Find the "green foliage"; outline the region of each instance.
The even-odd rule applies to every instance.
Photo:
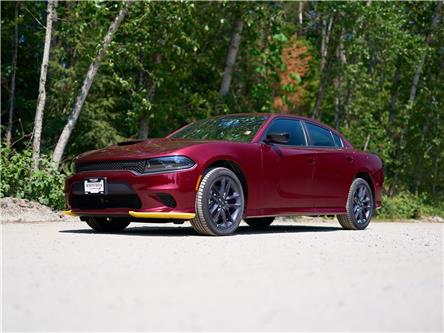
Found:
[[[4,197],[8,196],[33,200],[49,206],[55,209],[62,209],[64,206],[64,182],[65,176],[51,166],[50,160],[47,156],[43,156],[41,162],[41,169],[37,171],[33,171],[32,150],[24,150],[20,152],[7,148],[1,147],[1,168],[0,197]]]
[[[431,200],[429,196],[425,195],[414,195],[408,192],[402,192],[393,197],[383,196],[382,204],[382,208],[377,211],[377,218],[382,219],[409,219],[411,218],[416,219],[425,216],[439,216],[444,217],[444,202],[436,200]]]
[[[289,111],[310,117],[322,82],[324,87],[320,101],[320,120],[342,131],[356,148],[378,153],[384,159],[387,191],[393,199],[387,198],[384,203],[396,213],[399,209],[391,204],[400,201],[399,207],[406,207],[398,216],[413,216],[428,211],[433,212],[433,205],[422,199],[420,208],[409,204],[416,201],[407,193],[423,193],[437,201],[444,196],[444,76],[443,56],[444,34],[443,16],[435,30],[430,26],[439,2],[388,2],[324,1],[304,2],[303,23],[299,24],[299,2],[158,2],[136,1],[118,30],[97,74],[65,153],[62,165],[67,166],[77,154],[138,135],[141,119],[148,119],[149,137],[160,137],[189,122],[218,114],[245,112],[275,112],[275,101],[280,98],[289,106]],[[50,154],[65,124],[88,68],[100,46],[111,21],[124,3],[119,1],[58,2],[51,45],[42,144],[42,153]],[[19,42],[16,84],[16,104],[13,128],[14,148],[27,157],[27,140],[32,133],[36,107],[46,19],[46,2],[20,2],[18,19]],[[16,3],[3,1],[1,5],[1,87],[2,131],[6,126],[8,113]],[[288,76],[293,82],[280,82],[279,72],[286,69],[281,52],[296,40],[307,47],[310,61],[308,72],[302,76],[296,71]],[[244,22],[240,46],[233,73],[229,94],[222,98],[219,91],[229,46],[236,23],[240,18]],[[409,102],[414,74],[424,58],[415,100]],[[322,40],[328,45],[325,68],[320,72]],[[299,105],[290,105],[288,96],[298,94],[302,85],[304,90]],[[328,42],[323,36],[328,22],[332,24]],[[18,195],[31,195],[29,191],[10,190]],[[11,184],[2,182],[2,190]],[[27,174],[20,179],[30,179]]]
[[[381,218],[395,219],[396,218],[417,218],[421,216],[421,204],[417,197],[407,192],[404,192],[392,198],[384,195],[382,203],[382,208],[377,212],[377,216]]]

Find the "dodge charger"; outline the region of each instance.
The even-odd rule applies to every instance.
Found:
[[[228,235],[235,232],[242,219],[252,228],[267,228],[277,216],[302,215],[336,215],[341,226],[345,229],[361,230],[367,227],[375,210],[381,206],[381,191],[384,177],[382,161],[377,155],[355,149],[349,141],[336,130],[314,120],[292,115],[262,114],[240,114],[220,116],[197,121],[179,129],[164,138],[124,142],[79,155],[75,160],[75,174],[67,178],[65,188],[67,214],[78,216],[97,232],[120,232],[132,222],[167,222],[182,223],[188,220],[197,233],[204,235]]]

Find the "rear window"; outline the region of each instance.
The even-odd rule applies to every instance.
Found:
[[[316,125],[307,122],[306,124],[308,132],[310,136],[311,140],[311,144],[314,146],[321,146],[325,147],[329,146],[334,147],[336,146],[334,141],[333,138],[331,131]]]
[[[338,147],[343,147],[343,145],[342,141],[338,135],[332,132],[333,137],[335,145]]]

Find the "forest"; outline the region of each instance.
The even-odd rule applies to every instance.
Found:
[[[12,196],[36,200],[55,208],[63,207],[63,179],[73,171],[72,161],[77,154],[129,139],[160,137],[189,122],[219,114],[246,112],[288,113],[312,117],[340,130],[356,148],[380,154],[385,168],[384,207],[379,214],[386,217],[417,217],[423,215],[444,215],[444,42],[443,1],[417,2],[356,1],[342,2],[305,1],[239,2],[224,1],[206,2],[176,1],[167,2],[129,1],[50,1],[1,1],[1,179],[0,196]]]

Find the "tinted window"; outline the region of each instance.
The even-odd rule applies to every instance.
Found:
[[[333,137],[335,145],[338,147],[343,147],[343,144],[339,136],[336,134],[332,132]]]
[[[286,119],[282,118],[283,119],[275,119],[268,128],[267,133],[289,133],[289,140],[288,145],[305,146],[306,142],[303,130],[301,124],[299,120],[290,119]]]
[[[333,138],[330,131],[321,127],[310,123],[306,123],[307,127],[311,140],[312,145],[317,146],[335,146],[335,144],[333,140]]]
[[[222,117],[211,118],[198,121],[180,130],[170,137],[175,138],[192,139],[211,140],[226,140],[233,141],[250,142],[262,124],[269,117],[265,116],[226,116]]]

